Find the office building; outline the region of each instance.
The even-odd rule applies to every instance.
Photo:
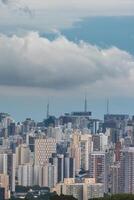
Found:
[[[110,193],[113,194],[118,194],[119,192],[119,183],[120,169],[120,164],[119,163],[115,163],[117,164],[112,164],[114,165],[110,166],[110,188],[109,186],[110,190]]]
[[[52,155],[52,153],[56,153],[56,140],[53,138],[41,138],[39,139],[35,139],[35,165],[44,165],[49,162],[49,159]]]
[[[0,153],[0,172],[1,174],[5,174],[9,176],[9,188],[12,192],[15,191],[15,176],[16,160],[16,156],[14,153],[13,155],[11,151],[7,151],[6,153],[2,152],[4,153]]]
[[[56,167],[57,181],[57,182],[61,182],[62,181],[63,183],[64,178],[74,178],[75,176],[75,159],[69,156],[69,153],[65,153],[65,155],[59,154],[52,154],[52,156],[49,160],[50,163]]]
[[[91,178],[95,178],[96,183],[100,183],[104,184],[104,187],[106,193],[108,189],[107,186],[107,164],[108,166],[107,160],[106,153],[102,152],[99,152],[95,151],[97,152],[92,152],[90,155],[89,171],[89,173]]]
[[[121,150],[121,154],[120,167],[120,192],[123,193],[130,193],[134,194],[134,147],[129,147],[127,148],[123,148],[125,149]]]
[[[96,198],[103,197],[104,195],[104,188],[103,184],[99,183],[95,183],[95,179],[89,178],[88,178],[81,180],[82,181],[72,178],[66,178],[68,179],[64,179],[64,183],[60,183],[55,186],[54,191],[56,191],[58,195],[62,194],[67,195],[71,195],[77,199],[80,200],[86,200]]]
[[[17,173],[18,171],[17,177],[18,175],[18,185],[27,187],[28,186],[33,186],[34,184],[35,183],[37,183],[37,184],[34,185],[38,185],[38,184],[38,182],[35,182],[34,181],[34,170],[33,166],[29,164],[24,164],[26,165],[19,165],[18,168]]]
[[[81,168],[81,154],[80,139],[80,134],[79,132],[75,132],[72,134],[72,138],[70,146],[68,149],[68,153],[69,152],[71,157],[75,159],[75,173],[78,174]]]
[[[4,197],[5,199],[9,199],[9,179],[8,175],[4,174],[0,174],[0,188],[4,188]]]
[[[87,171],[89,168],[89,155],[92,151],[92,145],[93,147],[92,142],[92,136],[88,134],[84,134],[80,136],[80,140],[81,156],[81,169]]]
[[[16,149],[16,167],[18,167],[18,165],[22,165],[26,164],[30,162],[30,156],[31,152],[29,148],[26,144],[20,144]]]

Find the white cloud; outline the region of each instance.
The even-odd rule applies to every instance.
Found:
[[[67,91],[72,91],[79,90],[79,88],[89,88],[90,92],[92,92],[92,95],[102,95],[106,94],[119,95],[124,94],[124,87],[126,95],[131,95],[133,87],[134,79],[134,57],[128,53],[119,49],[115,47],[112,47],[108,49],[100,49],[99,47],[90,45],[83,42],[76,44],[73,42],[69,41],[64,37],[59,37],[53,41],[49,41],[48,39],[40,37],[37,33],[32,32],[27,35],[22,37],[15,36],[9,37],[2,35],[0,37],[0,86],[3,91],[3,87],[14,88],[14,87],[31,88],[41,88],[38,90],[46,90],[61,91],[61,93]]]

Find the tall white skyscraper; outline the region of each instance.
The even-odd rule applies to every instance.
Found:
[[[81,169],[82,169],[86,171],[89,169],[89,155],[92,151],[93,147],[92,142],[92,135],[86,133],[82,134],[80,133],[82,132],[74,132],[72,135],[72,140],[69,148],[68,151],[71,154],[69,155],[75,159],[75,163],[76,175],[80,170]]]
[[[80,134],[76,132],[75,131],[72,135],[72,139],[69,149],[68,147],[68,152],[69,152],[71,157],[75,159],[75,173],[78,174],[80,170],[81,166],[81,155],[80,140]]]
[[[18,185],[25,186],[30,186],[34,185],[34,181],[33,176],[34,178],[33,174],[34,176],[33,170],[33,166],[29,164],[24,164],[26,165],[19,165],[18,168]]]
[[[84,134],[80,136],[80,140],[81,156],[81,168],[85,170],[88,170],[89,168],[89,154],[91,153],[92,149],[92,136],[88,134]]]

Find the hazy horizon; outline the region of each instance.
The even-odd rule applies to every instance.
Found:
[[[84,98],[85,90],[87,91],[88,109],[92,111],[94,117],[103,118],[103,115],[106,111],[106,99],[110,98],[110,109],[111,113],[126,113],[133,115],[134,111],[133,109],[134,96],[133,92],[134,78],[134,25],[134,2],[130,0],[107,1],[103,0],[100,2],[83,0],[66,2],[64,5],[60,0],[46,2],[39,1],[38,4],[32,0],[24,1],[12,0],[3,1],[0,1],[0,111],[9,113],[18,121],[22,120],[27,117],[31,117],[36,120],[42,120],[46,115],[46,106],[49,98],[50,100],[50,112],[54,115],[58,115],[76,110],[82,110]]]

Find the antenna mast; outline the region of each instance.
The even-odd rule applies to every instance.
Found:
[[[107,114],[109,114],[109,99],[107,99]]]
[[[49,115],[49,102],[48,100],[47,107],[47,114],[46,116],[48,119]]]
[[[84,111],[87,112],[87,95],[85,91],[85,95],[84,106]]]

